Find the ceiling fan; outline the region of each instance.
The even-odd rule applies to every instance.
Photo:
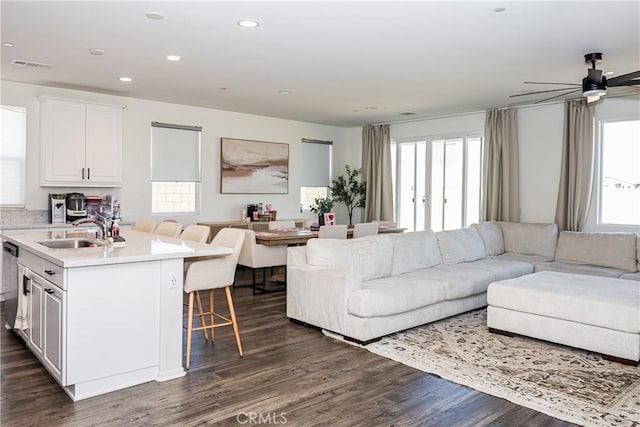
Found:
[[[606,95],[608,87],[635,86],[640,85],[640,70],[608,79],[603,74],[602,70],[596,69],[596,65],[602,61],[603,53],[589,53],[584,56],[586,64],[590,64],[591,66],[586,77],[582,79],[582,84],[572,83],[540,82],[523,82],[527,84],[564,85],[572,87],[530,92],[522,94],[511,95],[510,97],[516,97],[555,92],[563,92],[557,95],[537,101],[535,104],[547,101],[581,91],[583,96],[587,98],[587,102],[593,102],[599,100],[601,96]]]

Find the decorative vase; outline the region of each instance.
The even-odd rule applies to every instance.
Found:
[[[319,226],[325,225],[324,218],[324,213],[319,213],[318,216],[318,222]]]

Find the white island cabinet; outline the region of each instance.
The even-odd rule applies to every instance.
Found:
[[[3,235],[3,238],[19,246],[19,262],[27,279],[20,287],[20,293],[26,292],[21,302],[28,305],[29,328],[25,331],[16,331],[25,338],[28,346],[74,401],[150,381],[165,381],[183,376],[182,335],[183,259],[188,257],[225,256],[232,252],[230,248],[173,239],[129,230],[122,230],[127,245],[123,247],[104,246],[72,249],[52,249],[37,243],[55,238],[65,238],[64,234],[48,232],[31,232],[20,234]]]

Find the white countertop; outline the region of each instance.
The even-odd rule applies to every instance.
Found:
[[[2,239],[13,243],[23,249],[33,253],[55,264],[65,268],[150,261],[154,260],[212,256],[223,256],[233,253],[231,248],[202,243],[187,241],[131,230],[123,230],[119,233],[126,241],[126,245],[122,247],[116,247],[109,245],[90,248],[64,249],[57,249],[49,248],[38,243],[40,241],[54,239],[86,237],[95,237],[90,234],[86,234],[76,228],[72,231],[68,230],[50,231],[31,231],[19,233],[2,234]]]

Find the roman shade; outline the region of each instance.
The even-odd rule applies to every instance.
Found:
[[[165,182],[200,182],[201,127],[176,125],[152,122],[151,135],[151,180]]]

